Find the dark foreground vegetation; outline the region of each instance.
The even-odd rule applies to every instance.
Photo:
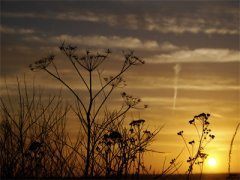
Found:
[[[1,114],[0,129],[0,174],[2,178],[20,177],[49,178],[103,177],[134,178],[146,179],[147,178],[162,178],[193,179],[197,176],[203,180],[207,175],[202,176],[204,160],[208,157],[204,150],[207,146],[215,137],[211,132],[209,119],[210,115],[203,113],[196,116],[188,123],[195,128],[198,139],[190,139],[184,135],[183,129],[177,133],[183,141],[186,150],[189,154],[189,158],[183,161],[179,158],[182,152],[168,162],[166,159],[163,163],[162,173],[157,175],[152,175],[151,168],[147,168],[144,163],[144,155],[146,152],[159,153],[165,153],[155,149],[151,149],[151,143],[159,132],[162,127],[152,130],[148,129],[147,122],[142,119],[134,119],[129,122],[129,118],[127,115],[130,110],[137,110],[146,109],[148,105],[143,105],[140,98],[130,95],[125,92],[121,92],[122,103],[117,107],[111,107],[111,97],[117,88],[122,88],[127,85],[123,76],[127,71],[136,66],[144,64],[144,61],[139,58],[132,52],[123,52],[123,60],[118,73],[111,76],[105,76],[99,68],[110,56],[111,52],[109,49],[104,53],[94,53],[87,51],[83,54],[79,55],[77,47],[63,43],[59,48],[62,53],[67,59],[66,63],[70,64],[79,82],[79,87],[84,88],[87,95],[83,95],[70,84],[64,77],[64,75],[58,67],[55,55],[50,55],[37,61],[29,66],[32,71],[40,71],[46,73],[69,91],[73,98],[71,103],[67,102],[60,93],[57,95],[48,96],[33,86],[30,87],[25,81],[21,83],[17,81],[17,96],[12,96],[6,82],[5,96],[1,96],[0,101]],[[71,118],[77,119],[79,122],[78,133],[74,135],[70,132],[67,126]],[[186,171],[186,175],[174,175],[186,160],[189,168]],[[201,173],[198,175],[193,174],[195,167],[199,167]],[[233,145],[234,135],[231,145]],[[228,156],[231,157],[231,151]]]

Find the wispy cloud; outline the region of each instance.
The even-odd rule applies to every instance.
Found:
[[[209,62],[240,62],[240,55],[239,51],[226,49],[217,49],[203,48],[199,48],[201,49],[196,49],[192,50],[188,49],[189,50],[181,50],[166,54],[154,55],[153,57],[149,57],[147,62],[152,63],[190,63]]]
[[[4,26],[0,25],[0,33],[7,34],[32,34],[36,32],[32,29],[22,28],[14,28],[6,26]]]
[[[89,11],[84,11],[80,13],[78,12],[66,12],[62,13],[56,12],[42,14],[31,12],[32,13],[18,12],[8,12],[2,13],[3,18],[4,17],[13,18],[30,18],[47,19],[51,19],[67,21],[79,21],[96,22],[100,22],[105,23],[109,25],[114,25],[117,23],[118,17],[118,16],[113,14],[109,14],[97,13]]]
[[[119,14],[89,11],[85,11],[87,10],[79,12],[63,12],[65,13],[54,12],[46,14],[28,13],[18,13],[8,12],[2,13],[2,17],[26,18],[30,18],[51,19],[67,21],[82,21],[94,23],[102,23],[106,24],[110,26],[118,26],[124,28],[136,30],[140,30],[155,31],[162,33],[170,33],[177,34],[190,33],[194,34],[201,33],[210,35],[214,34],[223,35],[238,35],[240,30],[235,24],[225,20],[219,19],[204,16],[200,13],[199,17],[194,17],[194,18],[180,15],[179,17],[158,13],[138,14],[131,13],[123,14],[119,15]],[[234,18],[237,14],[232,14],[229,12],[226,12]],[[220,12],[217,13],[220,14]]]
[[[208,20],[201,18],[189,18],[184,17],[184,18],[171,17],[167,17],[155,18],[152,16],[145,16],[145,25],[147,30],[152,31],[157,31],[163,33],[173,33],[177,34],[188,33],[198,34],[196,33],[213,34],[220,34],[224,35],[227,34],[231,35],[235,35],[239,34],[239,29],[236,29],[232,27],[227,26],[225,22],[223,27],[223,22],[217,21],[212,22],[212,20]]]
[[[194,85],[188,84],[190,85],[179,85],[178,88],[180,90],[188,90],[205,91],[238,91],[240,90],[240,86],[236,85],[227,85],[229,86],[222,85],[218,85],[214,84],[210,85]],[[174,86],[172,85],[157,85],[159,86],[155,87],[155,90],[164,89],[174,89]],[[145,89],[145,90],[154,88],[150,86],[143,86],[145,87],[141,87],[141,89]]]
[[[59,35],[61,36],[53,37],[52,40],[57,42],[65,40],[66,41],[72,43],[90,46],[97,47],[103,47],[122,48],[138,49],[140,48],[155,49],[159,47],[159,44],[155,41],[148,40],[146,41],[141,41],[140,39],[132,37],[128,37],[110,36],[111,37],[103,36],[80,36],[82,35],[77,36],[65,35]]]
[[[123,37],[117,36],[107,36],[99,35],[87,36],[79,35],[73,36],[75,35],[61,34],[63,35],[53,36],[49,36],[47,39],[49,40],[48,43],[50,42],[55,44],[59,44],[60,42],[65,41],[69,43],[72,43],[77,45],[94,47],[101,48],[107,48],[111,47],[111,48],[132,49],[138,49],[150,51],[158,51],[167,52],[179,50],[181,48],[183,49],[184,47],[180,47],[166,41],[159,44],[157,41],[149,39],[150,40],[144,40],[140,39],[137,37],[127,36]],[[46,37],[42,37],[37,35],[33,35],[33,36],[24,37],[23,39],[28,42],[34,42],[43,43],[46,41]]]
[[[172,103],[172,97],[157,97],[145,96],[141,99],[145,102],[149,102],[147,103],[151,102],[151,104],[154,103],[156,104],[159,103],[171,105]],[[192,103],[205,103],[209,101],[208,99],[192,98],[181,97],[180,99],[179,97],[179,101],[181,104]]]
[[[12,18],[52,18],[50,17],[46,14],[40,14],[28,12],[5,12],[1,13],[2,18],[3,17]]]
[[[205,77],[204,79],[203,75],[200,79],[196,79],[195,77],[181,77],[178,81],[178,90],[184,90],[205,91],[238,91],[240,90],[240,86],[231,78],[227,78],[223,79],[222,77],[214,76],[213,77],[209,76]],[[131,83],[131,88],[144,90],[142,91],[153,89],[157,91],[161,89],[165,89],[174,90],[175,85],[174,82],[174,76],[170,77],[153,77],[151,76],[147,77],[143,77],[142,76],[138,77],[130,78],[127,82]],[[142,83],[135,83],[135,81],[140,82]],[[168,95],[171,96],[171,94]]]

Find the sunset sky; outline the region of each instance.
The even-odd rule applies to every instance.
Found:
[[[113,52],[103,69],[108,74],[114,74],[119,67],[122,58],[121,54],[122,50],[134,50],[135,54],[146,61],[146,65],[134,67],[124,76],[128,84],[124,91],[141,98],[144,103],[149,105],[148,109],[131,113],[129,117],[146,119],[150,130],[165,125],[152,145],[152,149],[168,152],[167,157],[169,161],[179,153],[184,146],[177,132],[183,130],[190,139],[195,130],[187,123],[193,116],[203,112],[210,113],[211,128],[217,138],[206,148],[210,157],[216,158],[217,162],[216,167],[206,167],[204,172],[213,173],[227,173],[228,152],[231,139],[237,124],[240,120],[240,70],[239,37],[240,31],[239,1],[187,1],[179,0],[172,1],[134,1],[130,2],[122,1],[92,1],[88,2],[64,1],[22,1],[1,1],[1,24],[0,28],[1,36],[1,81],[0,88],[4,88],[4,77],[6,79],[13,97],[15,92],[17,75],[21,80],[25,75],[30,85],[35,78],[35,84],[41,86],[47,92],[54,95],[61,87],[65,96],[71,102],[71,95],[58,83],[42,72],[34,73],[29,70],[27,65],[50,53],[55,53],[59,59],[60,68],[69,82],[77,89],[83,90],[75,81],[73,72],[69,69],[57,48],[62,40],[76,45],[83,51],[87,49],[94,50],[102,50],[110,48]],[[240,132],[236,137],[233,152],[232,172],[240,172]],[[164,155],[148,153],[146,158],[147,164],[151,163],[156,172],[161,170]],[[119,93],[124,90],[119,89],[115,93],[112,104],[119,104],[120,98]],[[183,154],[181,159],[186,159],[187,155]],[[2,91],[0,95],[4,96],[6,92]],[[184,173],[185,166],[180,170]],[[126,119],[127,124],[132,119]]]

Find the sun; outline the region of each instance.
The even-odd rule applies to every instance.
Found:
[[[208,159],[208,166],[213,167],[215,167],[217,164],[216,158],[212,157]]]

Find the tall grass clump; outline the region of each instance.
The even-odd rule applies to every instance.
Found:
[[[229,149],[228,158],[228,176],[230,180],[231,178],[231,162],[232,150],[234,143],[235,138],[237,134],[238,130],[240,126],[240,123],[238,123],[232,137]]]
[[[7,85],[6,88],[6,94],[1,94],[0,101],[0,175],[2,178],[19,177],[68,177],[76,175],[75,168],[79,169],[78,165],[75,160],[79,158],[75,151],[78,150],[79,142],[71,144],[67,133],[66,132],[66,124],[67,114],[69,111],[69,106],[64,103],[61,95],[49,97],[44,97],[42,92],[38,91],[34,86],[31,88],[27,87],[26,82],[20,83],[18,80],[17,85],[17,96],[10,95]]]

